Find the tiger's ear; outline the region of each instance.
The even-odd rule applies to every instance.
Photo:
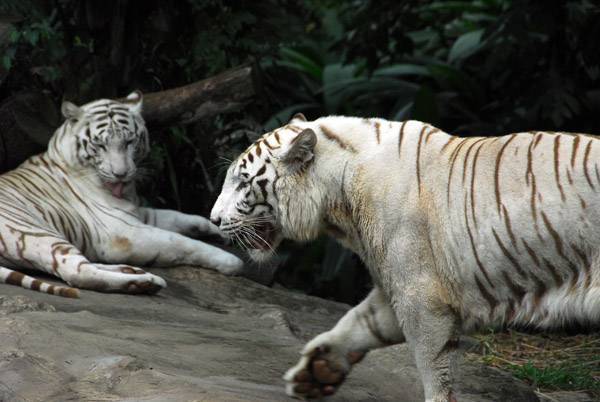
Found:
[[[282,161],[287,168],[294,173],[304,170],[308,164],[314,157],[314,148],[317,141],[317,137],[315,133],[312,129],[305,129],[298,135],[292,143],[289,151],[282,157]]]
[[[61,111],[64,117],[68,119],[71,124],[77,123],[79,119],[84,115],[84,111],[76,105],[68,101],[63,101],[61,108]]]
[[[123,102],[124,104],[128,105],[129,108],[132,112],[140,114],[142,110],[143,96],[140,90],[135,90],[127,96]]]
[[[292,118],[290,122],[297,120],[306,122],[307,120],[303,113],[296,113]]]

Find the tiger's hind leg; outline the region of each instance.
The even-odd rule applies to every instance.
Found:
[[[93,265],[97,268],[109,272],[114,272],[123,274],[144,275],[152,275],[140,268],[122,264],[106,264],[94,263]],[[131,283],[128,287],[128,293],[136,294],[139,293],[147,293],[152,294],[157,292],[163,287],[167,287],[163,280],[162,286],[160,283],[147,282],[137,283]],[[156,278],[163,279],[158,277]]]
[[[459,341],[461,326],[459,311],[451,303],[455,300],[448,287],[439,276],[436,266],[432,245],[427,237],[410,233],[399,238],[393,254],[390,258],[391,266],[402,267],[402,280],[390,280],[384,283],[388,290],[397,320],[401,322],[407,343],[413,354],[423,384],[426,402],[456,402],[453,389],[458,375]]]
[[[113,265],[97,264],[89,262],[85,257],[80,254],[79,256],[75,255],[72,261],[68,261],[58,266],[57,271],[60,277],[72,286],[104,292],[112,292],[138,294],[144,293],[149,294],[153,294],[166,287],[166,283],[162,278],[137,268],[126,265]]]
[[[7,242],[3,253],[4,257],[15,265],[41,270],[62,279],[72,286],[79,288],[90,289],[104,292],[141,293],[155,293],[166,286],[166,282],[160,277],[126,265],[110,266],[109,270],[106,265],[92,263],[74,246],[53,233],[42,232],[34,233],[15,233],[18,240],[11,243]]]
[[[425,294],[407,294],[403,295],[405,301],[410,298],[410,303],[404,303],[408,308],[403,308],[401,312],[404,320],[404,329],[407,342],[413,353],[424,387],[426,402],[456,402],[452,386],[456,383],[458,372],[459,344],[460,327],[458,317],[448,305],[444,304]]]
[[[44,293],[66,297],[77,298],[79,297],[79,292],[77,289],[63,286],[56,286],[21,273],[4,267],[0,267],[0,283],[4,283],[19,286],[24,288],[38,291]]]

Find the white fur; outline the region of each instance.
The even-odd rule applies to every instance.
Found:
[[[381,345],[380,338],[398,342],[406,339],[413,352],[423,381],[426,401],[443,402],[454,401],[452,387],[456,374],[458,333],[493,324],[524,324],[545,327],[576,321],[597,321],[600,313],[600,202],[600,141],[593,136],[558,133],[522,133],[496,138],[456,138],[419,121],[393,122],[332,116],[309,122],[300,118],[264,136],[233,163],[211,215],[226,233],[230,222],[250,222],[260,210],[245,214],[238,208],[249,193],[235,190],[244,173],[252,178],[259,173],[270,181],[266,200],[254,184],[251,195],[272,205],[274,212],[268,216],[278,233],[270,241],[273,249],[283,237],[305,242],[326,231],[357,253],[369,268],[376,287],[369,298],[349,312],[332,330],[318,336],[305,347],[301,361],[285,375],[289,395],[308,396],[296,391],[306,370],[314,374],[313,362],[316,356],[327,361],[332,369],[349,372],[348,352],[363,352]],[[299,169],[288,162],[295,152],[295,142],[305,130],[312,130],[317,139],[312,158]],[[324,383],[313,392],[331,392]],[[327,345],[329,353],[317,352]]]
[[[0,263],[0,281],[14,283],[18,280],[23,287],[34,288],[33,280],[8,269],[23,267],[38,269],[59,277],[72,286],[110,292],[154,292],[167,285],[162,278],[132,266],[159,266],[192,265],[214,269],[225,274],[238,274],[244,265],[239,258],[218,248],[188,237],[203,235],[223,236],[219,230],[205,218],[173,211],[138,208],[134,182],[138,163],[148,152],[148,135],[141,115],[142,95],[134,91],[123,103],[107,100],[94,101],[81,107],[65,102],[62,109],[67,121],[55,131],[47,152],[29,159],[16,169],[0,176]],[[38,290],[48,291],[46,284]]]

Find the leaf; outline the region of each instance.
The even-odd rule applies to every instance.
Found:
[[[420,65],[413,64],[403,63],[377,69],[373,74],[375,76],[402,76],[406,75],[427,76],[431,75],[427,67]]]
[[[395,101],[402,98],[412,102],[414,95],[421,86],[408,81],[386,76],[375,76],[368,78],[363,76],[340,81],[335,84],[321,89],[318,93],[328,91],[334,94],[338,99],[340,105],[346,102],[356,105],[371,103],[375,99],[379,100],[384,99],[392,99]],[[359,110],[363,109],[359,107]]]
[[[285,108],[270,117],[264,125],[265,130],[268,132],[273,130],[287,123],[295,113],[301,112],[304,113],[308,110],[311,110],[319,108],[319,105],[314,103],[298,103],[293,105],[292,105]]]
[[[19,35],[19,32],[15,29],[13,29],[10,33],[10,42],[12,43],[16,43],[18,39]]]
[[[315,78],[320,81],[322,78],[322,74],[323,72],[321,66],[314,60],[299,51],[293,49],[287,48],[283,48],[281,51],[282,55],[286,57],[297,67],[311,75]]]
[[[27,36],[27,39],[31,45],[35,46],[37,43],[39,39],[40,32],[36,30],[32,30],[34,31],[29,31],[26,36]]]
[[[4,55],[2,59],[3,66],[7,71],[10,70],[11,66],[11,58],[9,57],[10,56]]]
[[[338,90],[349,82],[354,81],[355,65],[350,65],[344,66],[340,64],[326,65],[323,70],[323,91],[325,107],[326,112],[330,114],[339,112],[340,105],[343,101],[343,98]]]
[[[428,65],[427,68],[429,70],[436,81],[443,89],[454,89],[461,93],[461,95],[469,97],[473,99],[477,102],[482,102],[484,97],[483,88],[467,74],[459,69],[448,65]]]
[[[425,7],[430,10],[443,11],[453,11],[474,12],[478,12],[487,11],[486,9],[487,5],[481,4],[478,2],[471,2],[449,1],[442,2],[435,2]]]
[[[392,112],[391,120],[396,121],[404,121],[410,119],[410,116],[413,105],[413,102],[407,102],[409,103],[404,103],[396,107],[395,111]]]
[[[466,33],[460,36],[454,43],[449,52],[448,58],[448,62],[453,64],[461,61],[469,57],[482,48],[482,44],[481,39],[485,29],[478,29]]]
[[[439,122],[438,111],[435,96],[431,90],[425,86],[422,86],[416,94],[411,112],[411,118],[432,124],[432,125],[437,126]]]
[[[172,126],[171,129],[172,137],[174,146],[176,151],[181,148],[182,143],[186,143],[188,145],[193,145],[193,143],[187,134],[185,127],[181,126]]]

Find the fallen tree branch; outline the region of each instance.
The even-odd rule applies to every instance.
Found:
[[[228,113],[239,109],[256,98],[258,92],[257,75],[257,66],[250,65],[222,73],[216,76],[184,86],[160,92],[144,94],[144,103],[143,116],[148,126],[152,128],[161,127],[177,124],[188,124],[213,115]]]

